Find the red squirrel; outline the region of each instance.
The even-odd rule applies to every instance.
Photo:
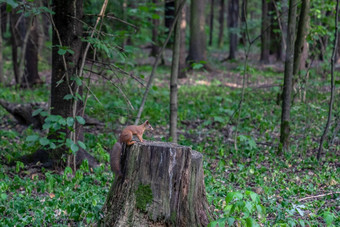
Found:
[[[145,130],[153,130],[152,126],[149,124],[148,120],[143,123],[143,124],[136,126],[138,125],[131,125],[124,128],[120,135],[119,139],[114,145],[111,151],[110,152],[110,163],[112,172],[114,172],[116,176],[121,177],[122,175],[120,165],[120,161],[122,149],[122,143],[126,143],[128,146],[133,145],[136,141],[132,141],[133,137],[135,134],[140,141],[140,142],[144,142],[142,137]]]

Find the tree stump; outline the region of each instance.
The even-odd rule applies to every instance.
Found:
[[[204,178],[202,160],[203,156],[199,152],[191,150],[191,148],[170,143],[144,141],[143,143],[137,142],[133,145],[129,147],[124,146],[121,159],[121,169],[124,176],[117,179],[113,182],[103,209],[104,214],[103,223],[106,226],[206,226],[209,221],[209,212],[204,183]]]

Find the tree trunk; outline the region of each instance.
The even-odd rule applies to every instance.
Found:
[[[220,0],[219,17],[219,29],[218,42],[218,46],[220,49],[223,45],[224,26],[224,22],[225,6],[225,0]]]
[[[247,14],[247,0],[242,0],[241,9],[241,25],[243,29],[244,31],[245,29],[246,20]],[[240,40],[240,42],[244,47],[247,43],[247,41],[246,32],[242,32],[242,36]]]
[[[169,1],[166,1],[165,4],[164,20],[165,26],[167,29],[166,34],[168,34],[170,28],[173,22],[175,13],[175,1],[173,0]]]
[[[288,1],[290,0],[282,0],[281,14],[282,14],[280,21],[281,21],[281,29],[282,27],[281,36],[281,49],[279,53],[279,58],[282,62],[285,58],[286,50],[288,44],[287,44],[286,40],[288,39],[287,35],[288,31],[288,12],[289,14],[288,5]]]
[[[136,142],[133,146],[124,149],[121,160],[123,177],[117,179],[112,185],[103,208],[104,214],[103,225],[108,226],[207,226],[209,215],[204,183],[203,169],[202,160],[203,156],[198,152],[192,150],[188,147],[181,146],[174,144],[159,142],[145,142],[143,143]]]
[[[192,63],[196,63],[207,60],[206,53],[206,45],[205,22],[205,6],[206,0],[191,0],[190,13],[190,37],[189,54],[187,58],[187,61]]]
[[[2,17],[3,15],[2,10],[2,6],[0,5],[1,6],[0,9],[0,84],[4,83],[3,65],[3,46],[2,29]]]
[[[30,87],[33,85],[38,84],[42,82],[38,73],[38,63],[39,41],[39,27],[37,19],[37,16],[32,22],[32,26],[26,25],[27,30],[31,27],[31,31],[27,31],[25,32],[30,32],[27,44],[27,46],[25,54],[25,70],[24,77],[22,83],[23,87]]]
[[[174,42],[173,46],[172,65],[171,69],[170,88],[170,137],[172,138],[172,142],[177,143],[177,94],[178,92],[177,81],[179,70],[178,72],[179,67],[180,49],[180,45],[181,31],[180,27],[181,17],[181,12],[176,24],[174,32]],[[179,4],[179,0],[175,0],[176,9],[176,13],[178,10]]]
[[[228,11],[228,19],[229,39],[229,55],[228,59],[234,59],[236,58],[236,54],[238,41],[238,34],[237,36],[239,10],[239,0],[230,0],[228,6],[229,4]]]
[[[83,112],[83,104],[81,100],[76,101],[76,98],[67,99],[63,98],[67,95],[73,94],[74,97],[77,93],[82,97],[82,86],[77,87],[77,83],[72,83],[71,78],[77,75],[79,71],[81,60],[82,40],[82,23],[78,20],[82,20],[83,12],[83,0],[71,0],[59,1],[55,0],[53,3],[54,7],[54,12],[53,19],[55,24],[55,28],[53,31],[52,44],[53,42],[52,57],[52,70],[51,93],[51,115],[59,115],[65,118],[70,117],[74,117],[73,111],[75,111],[75,116],[81,116]],[[55,160],[60,160],[65,151],[64,147],[60,147],[62,148],[51,151],[50,156]],[[75,134],[75,141],[83,141],[83,129],[82,125],[77,123]],[[63,56],[58,53],[60,44],[61,45],[69,48],[75,53],[71,54],[67,51]],[[65,130],[59,131],[62,133],[66,133],[66,138],[70,138],[70,130]],[[56,139],[58,139],[58,131],[56,135],[52,135]]]
[[[212,46],[213,38],[213,32],[214,16],[214,0],[211,0],[210,17],[210,24],[209,39],[209,46]]]
[[[282,103],[281,127],[279,153],[281,153],[288,150],[289,146],[290,126],[290,110],[291,104],[292,82],[293,74],[294,52],[295,33],[296,25],[296,0],[289,0],[289,7],[288,26],[286,58],[285,64],[284,79],[283,93],[282,98],[283,98]]]
[[[12,61],[13,67],[14,77],[16,84],[19,84],[20,80],[19,77],[18,54],[18,50],[19,42],[18,35],[15,29],[16,23],[18,18],[18,14],[14,13],[16,12],[11,12],[10,15],[10,22],[11,40],[12,57]]]
[[[262,13],[261,32],[261,57],[260,61],[266,64],[269,63],[269,59],[270,43],[270,28],[269,30],[270,20],[268,7],[268,3],[267,0],[262,0]]]
[[[300,65],[302,53],[304,52],[305,47],[304,43],[306,42],[306,37],[308,33],[309,16],[310,0],[302,0],[301,8],[298,26],[297,35],[295,43],[294,52],[294,68],[293,75],[296,76],[301,68],[301,63]]]
[[[157,56],[157,55],[159,51],[158,36],[159,36],[158,31],[160,23],[160,20],[156,18],[157,19],[152,19],[152,42],[151,51],[150,55],[153,56]],[[151,1],[155,4],[157,4],[157,0],[155,0]]]
[[[179,78],[185,78],[186,76],[186,29],[187,25],[186,18],[186,7],[183,7],[181,17],[179,18],[180,20],[180,56],[179,65],[178,72],[179,70],[178,77]]]

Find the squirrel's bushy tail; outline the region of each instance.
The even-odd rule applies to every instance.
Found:
[[[120,142],[116,142],[113,147],[110,151],[110,164],[112,172],[114,172],[117,178],[122,176],[121,168],[120,167],[120,163],[122,148],[122,144]]]

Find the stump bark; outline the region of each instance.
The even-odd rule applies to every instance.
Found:
[[[112,185],[103,208],[104,215],[103,222],[104,226],[206,226],[209,221],[209,212],[204,183],[203,165],[202,162],[203,156],[199,152],[191,150],[191,148],[170,143],[144,141],[143,143],[137,142],[133,145],[129,147],[123,147],[121,162],[122,177],[115,180]]]

